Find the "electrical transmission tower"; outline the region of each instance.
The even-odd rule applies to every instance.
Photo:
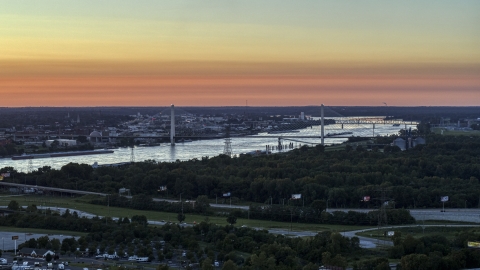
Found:
[[[231,138],[225,138],[225,142],[223,154],[227,155],[231,157],[232,157],[233,154],[231,144]]]
[[[225,141],[224,150],[223,154],[227,155],[231,157],[233,156],[233,154],[231,144],[230,131],[230,127],[229,125],[226,129],[226,136]]]
[[[130,162],[133,163],[135,162],[134,147],[133,145],[131,148]]]
[[[32,159],[29,159],[28,164],[28,172],[31,173],[33,172],[33,164]]]
[[[378,227],[387,226],[388,224],[388,222],[386,210],[388,204],[389,198],[386,197],[386,192],[388,191],[384,188],[381,189],[376,191],[382,192],[381,193],[381,197],[376,199],[379,200],[380,200],[380,206],[378,216]]]

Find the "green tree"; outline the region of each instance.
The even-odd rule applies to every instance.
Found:
[[[303,267],[302,270],[316,270],[320,267],[317,266],[319,265],[313,264],[311,261],[310,263]]]
[[[403,256],[401,260],[401,264],[402,270],[420,270],[427,269],[428,259],[427,255],[421,254],[410,254],[410,255]]]
[[[237,217],[235,215],[231,214],[227,217],[227,222],[232,225],[234,225],[236,223],[237,219]]]
[[[45,259],[48,263],[49,262],[52,260],[52,255],[49,253],[47,253],[46,257],[45,255]]]
[[[315,210],[318,215],[326,209],[326,202],[323,200],[316,200],[312,202],[311,207]]]
[[[42,236],[37,239],[37,242],[38,248],[45,249],[49,242],[49,237],[47,236]]]
[[[177,219],[180,223],[184,221],[186,218],[185,214],[179,213],[178,212]]]
[[[195,204],[195,208],[198,212],[202,213],[206,213],[208,209],[210,206],[209,201],[207,196],[203,195],[199,196],[198,196]]]
[[[133,223],[137,223],[144,226],[147,226],[148,222],[147,217],[144,215],[134,215],[133,217],[132,215],[131,222]]]
[[[57,149],[58,148],[60,144],[58,140],[54,140],[50,145],[50,149],[53,150]]]
[[[10,210],[16,211],[19,210],[20,207],[17,201],[13,200],[8,204],[7,208]]]
[[[50,241],[51,247],[53,250],[54,251],[59,251],[61,246],[60,240],[55,238]]]
[[[212,264],[212,260],[211,259],[207,257],[203,262],[202,265],[201,269],[204,270],[214,270],[214,268]]]
[[[37,206],[33,204],[28,206],[27,207],[26,211],[29,213],[33,213],[37,212]]]
[[[227,260],[229,261],[226,261],[222,267],[222,270],[237,270],[238,268],[236,264],[231,260]]]
[[[276,269],[275,257],[271,256],[268,259],[267,257],[265,253],[266,252],[261,252],[260,255],[253,254],[250,258],[250,264],[252,265],[253,269],[272,270]]]

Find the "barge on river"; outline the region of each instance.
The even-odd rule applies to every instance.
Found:
[[[64,152],[53,153],[37,154],[23,154],[19,156],[12,156],[12,160],[20,160],[30,159],[51,158],[57,157],[78,156],[88,155],[105,154],[110,154],[115,152],[112,150],[88,150],[90,151],[86,151]]]

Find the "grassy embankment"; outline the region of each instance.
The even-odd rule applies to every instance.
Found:
[[[173,213],[153,211],[139,210],[125,208],[111,207],[104,205],[95,205],[87,203],[95,197],[90,196],[76,197],[57,197],[35,196],[19,196],[15,197],[1,198],[0,205],[6,206],[12,200],[16,200],[21,206],[34,205],[51,207],[53,211],[57,207],[63,207],[80,210],[100,216],[115,217],[131,217],[135,215],[145,215],[148,220],[157,221],[166,221],[177,222],[177,213]],[[235,226],[241,226],[256,227],[268,229],[283,229],[287,230],[291,228],[294,231],[314,231],[316,232],[329,230],[338,232],[365,229],[371,227],[365,226],[331,225],[327,224],[315,224],[295,223],[271,221],[238,218]],[[207,217],[203,215],[185,213],[186,217],[185,222],[189,223],[205,221]],[[208,216],[209,222],[221,225],[227,225],[226,217]]]

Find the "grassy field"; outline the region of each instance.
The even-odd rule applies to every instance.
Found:
[[[136,210],[131,209],[89,204],[88,202],[96,197],[88,195],[81,197],[58,197],[36,196],[3,197],[0,201],[0,205],[6,206],[12,200],[16,200],[21,206],[34,205],[51,207],[53,211],[55,207],[66,207],[72,209],[76,209],[101,216],[114,217],[131,217],[135,215],[145,215],[148,220],[157,221],[166,221],[177,222],[177,213],[172,213],[153,211]],[[329,230],[338,232],[371,228],[367,226],[355,226],[339,225],[317,224],[293,223],[247,219],[238,218],[235,226],[240,226],[257,227],[269,229],[288,229],[292,228],[293,231],[316,231],[316,232]],[[207,217],[200,215],[187,213],[185,222],[189,223],[205,221]],[[209,222],[221,225],[227,225],[226,217],[208,216]]]
[[[443,128],[432,128],[431,131],[436,134],[446,135],[455,136],[461,135],[468,136],[480,136],[480,131],[476,130],[450,130]]]

